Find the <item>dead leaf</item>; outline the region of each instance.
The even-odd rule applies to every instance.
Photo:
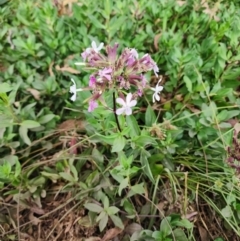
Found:
[[[161,38],[161,33],[160,33],[156,35],[155,34],[154,41],[154,46],[157,51],[159,50],[158,43],[160,36]]]
[[[64,6],[69,5],[73,3],[75,3],[79,0],[64,0],[62,4]]]
[[[64,224],[67,225],[67,226],[64,232],[65,234],[69,232],[72,227],[73,223],[73,213],[70,213],[70,220]]]
[[[235,134],[236,132],[235,136],[237,137],[239,132],[240,132],[240,123],[236,123],[234,126]]]
[[[196,113],[197,114],[201,112],[200,110],[191,105],[187,104],[186,107],[194,113]]]
[[[209,239],[206,229],[205,229],[201,226],[199,224],[198,229],[199,233],[202,241],[209,241]]]
[[[91,237],[89,238],[83,240],[85,241],[101,241],[101,238],[97,237]]]
[[[68,65],[68,61],[73,59],[77,56],[79,55],[73,54],[72,54],[68,56],[64,59],[64,65]]]
[[[78,74],[81,72],[77,70],[76,70],[71,67],[67,66],[60,67],[58,64],[56,67],[55,65],[55,69],[58,71],[64,72],[68,72],[74,74]]]
[[[196,212],[192,212],[187,214],[182,217],[186,219],[187,219],[191,221],[195,218],[194,217],[198,215],[198,212],[194,211]]]
[[[40,92],[37,90],[32,88],[28,88],[27,91],[29,91],[33,96],[36,100],[40,100]]]
[[[128,234],[131,235],[135,232],[137,231],[141,231],[143,228],[142,226],[137,223],[132,223],[127,226],[126,227],[124,231]]]
[[[113,228],[108,230],[107,231],[102,239],[102,241],[108,241],[114,238],[123,231],[123,230],[117,227]]]
[[[49,66],[48,71],[51,77],[55,75],[54,74],[52,70],[52,68],[54,64],[54,62],[51,62]]]
[[[234,118],[230,119],[227,121],[230,125],[231,123],[232,128],[233,127],[240,122],[236,119]],[[240,126],[239,129],[240,131]]]
[[[32,206],[34,207],[30,207],[30,210],[34,213],[39,214],[37,215],[41,215],[45,214],[44,210],[36,206]]]
[[[78,130],[85,130],[86,123],[84,122],[86,121],[80,120],[71,119],[67,120],[63,122],[59,125],[57,129],[60,131],[67,131],[75,129]]]
[[[176,1],[179,6],[183,6],[186,2],[187,1]]]
[[[178,101],[182,101],[183,99],[183,98],[182,94],[177,94],[179,95],[175,95],[174,98]]]
[[[25,240],[34,241],[37,239],[35,239],[31,236],[29,234],[20,232],[20,233],[21,240]]]
[[[202,0],[201,3],[202,7],[206,9],[203,12],[208,15],[216,21],[219,21],[220,20],[218,16],[216,16],[218,9],[219,11],[220,2],[217,2],[215,3],[213,8],[210,8],[208,3],[207,0]]]
[[[29,219],[33,225],[37,226],[41,221],[41,220],[33,215],[33,213],[32,211],[29,215]]]

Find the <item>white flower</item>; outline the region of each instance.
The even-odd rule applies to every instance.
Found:
[[[100,44],[97,48],[96,42],[94,41],[92,41],[92,45],[91,43],[93,50],[94,48],[94,51],[98,53],[103,47],[104,45],[105,44],[101,43]]]
[[[77,92],[84,90],[80,88],[78,89],[76,89],[76,84],[74,80],[72,79],[70,80],[74,83],[72,84],[74,85],[70,86],[70,93],[72,93],[73,94],[71,98],[69,98],[73,101],[77,100],[76,99],[76,96]]]
[[[159,82],[160,83],[162,79],[161,77],[157,84],[155,88],[152,88],[150,89],[154,91],[153,98],[153,103],[155,102],[155,98],[157,101],[160,101],[160,97],[159,93],[163,90],[163,86],[159,86]]]
[[[135,106],[137,103],[137,101],[135,100],[131,100],[132,98],[132,93],[128,93],[126,97],[126,101],[125,101],[121,98],[117,98],[116,101],[118,104],[122,105],[122,107],[116,110],[116,114],[119,115],[123,114],[124,112],[126,115],[130,115],[132,114],[132,110],[131,108]]]

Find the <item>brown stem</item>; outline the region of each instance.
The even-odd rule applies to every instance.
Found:
[[[121,132],[121,130],[120,126],[116,112],[116,105],[115,92],[113,92],[113,107],[115,118],[119,132]]]

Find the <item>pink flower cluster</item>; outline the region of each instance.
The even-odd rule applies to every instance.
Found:
[[[124,114],[128,115],[132,114],[131,108],[137,104],[137,98],[142,96],[144,88],[146,87],[147,81],[143,73],[153,70],[156,76],[158,76],[157,72],[159,71],[158,67],[149,54],[146,54],[140,58],[137,51],[135,49],[125,48],[119,56],[117,55],[118,45],[117,43],[112,46],[106,46],[105,50],[105,54],[100,53],[100,50],[104,47],[102,42],[98,48],[95,42],[93,42],[91,47],[86,49],[81,55],[87,67],[89,67],[94,70],[89,79],[89,87],[92,92],[92,96],[89,102],[89,111],[93,111],[98,106],[97,101],[101,99],[103,93],[108,89],[115,89],[118,96],[122,96],[116,100],[118,104],[122,105],[122,107],[116,111],[116,114]],[[152,88],[155,92],[156,97],[156,90]],[[162,91],[158,88],[158,92]]]

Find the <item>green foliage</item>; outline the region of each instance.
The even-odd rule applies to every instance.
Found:
[[[7,1],[1,0],[0,6],[0,176],[1,196],[13,195],[15,201],[25,201],[31,198],[39,204],[48,193],[48,188],[56,183],[63,183],[59,191],[73,193],[82,202],[94,224],[98,223],[100,231],[114,226],[124,230],[126,218],[130,222],[138,222],[142,229],[131,235],[125,235],[125,240],[173,240],[182,241],[194,239],[192,234],[193,226],[189,221],[174,214],[165,216],[160,213],[161,225],[156,217],[157,207],[162,197],[171,196],[169,203],[174,204],[185,199],[184,204],[178,211],[185,214],[190,196],[195,203],[200,198],[209,205],[211,211],[217,213],[223,220],[223,227],[239,233],[240,212],[238,180],[234,171],[227,164],[227,147],[232,145],[233,123],[240,118],[239,80],[240,68],[239,25],[240,11],[237,1],[218,2],[203,6],[200,1],[146,1],[78,1],[70,6],[71,13],[65,12],[51,1]],[[89,92],[80,93],[76,102],[72,103],[69,98],[70,78],[74,78],[80,87],[88,85],[89,74],[73,64],[81,60],[80,53],[90,45],[92,40],[108,44],[118,42],[121,48],[128,47],[137,49],[139,53],[150,53],[159,66],[164,88],[160,103],[152,104],[152,90],[146,90],[133,116],[119,116],[120,133],[112,112],[112,93],[105,93],[106,105],[110,108],[99,107],[92,113],[86,112]],[[65,132],[58,129],[58,125],[66,120],[81,121],[85,123],[83,128],[74,127]],[[155,85],[156,80],[152,77],[151,86]],[[168,196],[164,193],[168,185]],[[151,76],[147,76],[150,82]]]
[[[162,241],[166,241],[164,240],[171,241],[175,240],[182,241],[187,241],[189,240],[184,232],[182,228],[186,229],[191,230],[193,227],[192,223],[185,219],[181,219],[179,215],[171,214],[173,215],[164,218],[161,222],[159,230],[155,231],[145,230],[140,233],[139,240],[143,240]]]

